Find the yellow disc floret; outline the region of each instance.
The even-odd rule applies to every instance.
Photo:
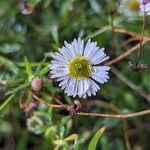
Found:
[[[140,6],[140,4],[139,0],[128,0],[128,6],[131,11],[138,11]]]
[[[82,56],[77,56],[77,57],[73,59],[73,60],[69,62],[68,67],[69,65],[69,73],[71,77],[72,75],[72,77],[77,79],[81,79],[85,77],[89,77],[91,73],[91,65],[90,61],[89,61]]]

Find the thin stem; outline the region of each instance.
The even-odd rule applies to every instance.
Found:
[[[54,108],[66,108],[66,105],[64,104],[60,105],[56,104],[50,104],[46,102],[40,98],[35,95],[33,95],[33,98],[39,102],[43,103],[44,104],[49,107]]]
[[[140,63],[139,62],[140,54],[142,46],[143,36],[144,38],[144,33],[146,22],[146,18],[145,5],[144,6],[144,10],[143,21],[142,34],[140,42],[140,46],[137,53],[137,59],[136,64]]]
[[[122,122],[124,134],[125,143],[127,150],[131,150],[131,146],[128,134],[127,130],[128,132],[128,125],[126,120],[124,119],[122,119]]]
[[[120,44],[117,49],[120,49],[124,47],[130,43],[130,42],[138,40],[136,38],[132,37],[128,39]]]
[[[120,28],[116,28],[115,27],[114,32],[123,34],[127,34],[139,40],[141,40],[141,35],[131,31],[129,31],[125,29]],[[150,38],[145,36],[143,36],[143,40],[150,41]]]
[[[115,51],[116,50],[115,41],[115,35],[114,28],[115,30],[114,23],[114,18],[115,12],[112,11],[114,11],[112,7],[114,7],[112,5],[112,1],[110,0],[108,0],[107,4],[108,2],[108,11],[110,19],[111,30],[112,34],[112,50]]]
[[[129,55],[133,52],[137,50],[138,48],[139,50],[140,44],[138,44],[133,47],[129,49],[124,53],[110,61],[105,63],[105,65],[111,65],[116,63],[120,61]],[[142,41],[142,45],[143,45],[148,41],[144,40]]]
[[[128,114],[104,114],[96,113],[80,112],[76,113],[76,115],[82,116],[86,116],[99,117],[114,118],[122,119],[123,118],[128,118],[140,116],[148,114],[150,114],[150,109],[148,109],[146,110],[134,113]],[[54,108],[62,108],[68,110],[67,107],[68,109],[70,105],[65,104],[61,105],[54,104],[50,104],[46,102],[40,98],[35,95],[33,95],[33,98],[38,101],[42,103],[43,103],[49,107]]]
[[[125,118],[131,118],[139,116],[141,116],[145,115],[150,114],[150,109],[148,109],[146,110],[137,112],[128,114],[116,114],[118,115],[114,114],[104,114],[94,113],[82,112],[78,112],[77,115],[82,116],[87,116],[98,117],[113,118],[123,119],[123,118],[127,119]]]

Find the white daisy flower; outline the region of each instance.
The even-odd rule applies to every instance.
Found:
[[[97,43],[95,42],[91,42],[91,40],[88,40],[86,44],[84,46],[84,41],[79,38],[78,39],[78,40],[74,39],[72,43],[67,43],[65,40],[64,45],[66,45],[61,48],[59,48],[59,52],[55,53],[53,57],[55,59],[51,61],[50,68],[50,73],[52,74],[51,78],[55,78],[60,82],[59,85],[64,91],[68,96],[73,96],[73,97],[77,96],[81,97],[86,98],[86,96],[96,95],[96,92],[101,89],[100,88],[97,83],[103,84],[108,81],[109,77],[108,74],[108,70],[110,70],[110,66],[102,66],[104,65],[99,66],[101,63],[109,59],[109,55],[108,57],[104,52],[104,48],[101,48],[97,47]]]
[[[150,5],[149,0],[122,0],[120,1],[120,5],[118,11],[118,12],[122,13],[127,17],[131,17],[129,18],[130,20],[132,16],[133,17],[139,16],[143,15],[144,11],[144,7],[145,7],[145,11],[147,14],[148,16],[150,13],[149,14],[150,9]]]
[[[135,17],[135,16],[139,15],[140,11],[140,3],[141,5],[140,0],[121,0],[120,3],[119,9],[118,10],[119,12],[124,14],[125,16],[130,17]]]

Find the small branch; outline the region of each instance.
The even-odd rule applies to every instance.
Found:
[[[139,62],[140,54],[142,46],[142,40],[143,42],[145,28],[146,22],[146,17],[145,6],[144,4],[144,9],[143,22],[142,33],[140,42],[140,46],[137,52],[137,59],[136,64],[140,63]]]
[[[94,113],[82,112],[78,112],[77,115],[82,116],[87,116],[98,117],[113,118],[123,119],[123,118],[127,119],[125,118],[133,118],[134,117],[141,116],[145,115],[150,114],[150,109],[148,109],[146,110],[134,113],[128,114],[117,114],[119,115],[111,114],[104,114]]]
[[[141,34],[138,34],[134,32],[130,31],[129,31],[125,29],[116,28],[115,30],[114,28],[114,32],[123,34],[127,34],[139,40],[141,40]],[[145,36],[143,36],[143,40],[150,41],[150,38]]]
[[[85,116],[100,117],[112,118],[116,118],[120,119],[124,118],[128,118],[140,116],[148,114],[150,114],[150,109],[149,109],[147,110],[146,110],[134,113],[128,114],[118,114],[120,115],[112,114],[104,114],[96,113],[80,112],[79,112],[74,115]],[[49,107],[54,108],[61,108],[65,109],[69,111],[69,107],[70,109],[72,105],[62,104],[64,105],[50,104],[48,103],[43,100],[35,95],[33,95],[33,98],[38,101],[42,103],[43,103]]]
[[[130,43],[130,42],[138,40],[136,38],[132,37],[128,39],[121,43],[117,48],[118,49],[120,49],[124,47]]]
[[[120,61],[129,55],[133,52],[137,50],[138,48],[139,50],[140,44],[138,44],[128,50],[124,53],[110,61],[105,63],[105,65],[111,65],[116,63]],[[143,40],[141,44],[143,45],[148,41],[145,40]]]
[[[33,98],[39,102],[43,103],[44,104],[49,107],[54,108],[64,108],[65,109],[67,105],[63,104],[60,105],[56,104],[50,104],[46,102],[40,98],[35,95],[33,95]]]
[[[128,134],[127,130],[128,132],[128,125],[126,120],[122,119],[123,130],[124,134],[125,143],[127,150],[131,150],[131,146]]]

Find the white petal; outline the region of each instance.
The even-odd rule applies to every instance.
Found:
[[[51,78],[57,78],[63,76],[65,76],[69,73],[65,72],[60,72],[62,73],[57,73],[52,75]]]
[[[51,70],[50,72],[51,74],[60,73],[68,72],[68,68],[64,67],[58,67],[56,68]]]
[[[78,88],[77,84],[78,86],[78,81],[74,80],[75,83],[74,83],[73,96],[74,98],[77,94]]]
[[[79,54],[82,55],[83,55],[84,46],[84,42],[85,41],[81,40],[81,38],[78,38],[79,51]]]
[[[77,54],[78,56],[80,52],[78,51],[80,51],[77,40],[75,38],[72,43],[76,56]]]
[[[101,72],[102,73],[107,71],[111,69],[110,68],[109,66],[93,66],[92,69],[92,73],[100,73]]]
[[[105,54],[104,51],[106,49],[103,48],[99,49],[99,47],[95,47],[95,52],[94,50],[92,54],[92,51],[90,55],[88,58],[92,61],[93,61],[100,58]]]
[[[92,94],[90,90],[90,88],[87,92],[87,94],[90,98]]]
[[[82,93],[86,93],[89,88],[90,84],[89,79],[85,78],[84,80],[83,78],[84,91],[83,89],[84,92]]]
[[[72,57],[72,58],[76,56],[76,54],[72,45],[67,43],[66,41],[64,42],[65,46],[69,52]]]
[[[58,81],[60,81],[64,80],[70,76],[67,75],[65,76],[60,77],[56,80]]]
[[[58,61],[52,60],[51,63],[59,66],[66,66],[66,63]]]
[[[68,76],[67,78],[60,82],[59,85],[60,86],[66,85],[67,87],[68,81],[70,78]]]
[[[98,82],[102,84],[104,84],[104,81],[100,78],[94,75],[92,75],[91,78]]]
[[[82,55],[86,56],[85,55],[89,50],[90,45],[91,43],[91,39],[89,39],[86,44],[84,50],[84,54]]]
[[[96,93],[100,88],[91,78],[90,80],[90,88],[87,92],[88,96],[91,96],[91,94],[96,95]]]
[[[73,95],[72,90],[74,87],[72,86],[74,82],[74,81],[71,77],[70,80],[69,79],[68,84],[64,92],[67,94],[68,92],[69,95]]]
[[[85,99],[87,94],[85,94],[81,96],[84,98]]]
[[[59,47],[59,52],[60,52],[62,56],[68,60],[70,60],[72,58],[71,55],[70,56],[67,50],[67,49],[62,48],[60,49]]]
[[[91,54],[91,53],[95,53],[97,50],[97,48],[95,48],[97,43],[95,42],[91,42],[89,46],[88,45],[88,49],[85,49],[84,55],[88,60],[89,58]]]
[[[102,58],[100,58],[92,62],[94,65],[100,64],[101,63],[109,59],[111,57],[107,56],[105,58],[105,56]]]
[[[60,54],[58,53],[54,55],[53,58],[58,61],[61,62],[65,62],[63,63],[67,64],[68,60]]]
[[[83,91],[84,93],[83,88],[84,88],[83,85],[83,80],[79,80],[78,87],[78,94],[79,96],[84,94]]]

